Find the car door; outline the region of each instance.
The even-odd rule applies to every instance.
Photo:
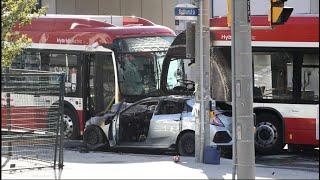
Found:
[[[153,145],[158,146],[170,146],[170,145],[175,143],[176,138],[181,130],[181,114],[183,110],[183,103],[178,101],[170,100],[162,100],[159,105],[153,117],[150,122],[149,137],[150,143],[151,141]]]
[[[119,122],[120,112],[122,108],[123,104],[123,102],[122,102],[115,106],[116,110],[115,115],[110,124],[108,136],[109,142],[110,147],[113,147],[117,145],[118,144],[119,134]]]

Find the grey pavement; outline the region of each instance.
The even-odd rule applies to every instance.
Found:
[[[54,170],[48,168],[44,169],[16,171],[10,172],[8,171],[2,172],[2,179],[232,179],[232,160],[230,159],[221,158],[221,161],[220,165],[216,165],[196,163],[194,157],[181,157],[180,162],[176,163],[172,161],[172,156],[168,155],[131,154],[126,153],[104,152],[97,152],[81,153],[76,151],[64,150],[64,167],[62,171]],[[319,172],[315,172],[277,167],[267,166],[259,164],[256,164],[256,179],[319,179]]]

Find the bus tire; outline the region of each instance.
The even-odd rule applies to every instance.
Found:
[[[277,116],[273,114],[269,113],[258,113],[256,117],[256,121],[255,144],[255,148],[257,153],[260,154],[276,154],[280,152],[283,149],[284,145],[283,140],[283,136],[281,122]]]
[[[187,132],[183,134],[182,135],[178,141],[178,151],[181,156],[194,156],[195,152],[195,134],[192,132]]]
[[[212,48],[210,51],[210,66],[211,70],[210,81],[215,83],[211,83],[211,92],[210,92],[213,99],[221,101],[231,101],[231,72],[231,67],[228,63],[226,59],[220,49],[216,48]]]
[[[65,138],[73,140],[78,139],[79,139],[80,135],[79,130],[79,123],[76,118],[74,111],[73,111],[68,108],[64,108],[63,119],[63,129]]]

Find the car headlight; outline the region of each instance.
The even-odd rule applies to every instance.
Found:
[[[224,125],[220,119],[219,118],[219,113],[217,113],[213,111],[211,111],[210,114],[210,124],[221,127],[224,127]]]

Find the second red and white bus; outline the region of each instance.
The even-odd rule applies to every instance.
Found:
[[[279,152],[287,144],[291,147],[299,146],[303,148],[308,147],[319,147],[319,89],[319,16],[295,16],[290,18],[284,25],[276,26],[272,28],[259,29],[252,29],[253,87],[254,112],[256,116],[256,120],[255,147],[258,152],[267,154]],[[224,17],[217,17],[210,20],[211,27],[215,27],[211,31],[211,95],[213,99],[227,101],[231,101],[231,32],[227,27],[227,19]],[[185,50],[182,48],[185,42],[185,36],[178,35],[172,46],[168,52],[168,61],[166,60],[163,69],[163,78],[167,80],[162,87],[163,91],[171,92],[175,90],[174,84],[188,85],[194,77],[192,74],[192,61],[185,58]],[[252,26],[269,26],[267,16],[251,16],[251,22]],[[179,59],[185,59],[185,63],[180,64]],[[252,90],[249,86],[247,90]]]
[[[319,133],[319,16],[293,16],[283,25],[276,26],[269,30],[252,30],[252,36],[253,84],[254,112],[256,115],[256,123],[255,146],[259,153],[271,153],[278,152],[287,143],[290,148],[298,145],[305,147],[314,146],[319,148],[319,138],[317,134]],[[212,43],[212,48],[218,49],[226,60],[230,63],[230,31],[213,31],[215,39]],[[257,16],[251,18],[252,26],[268,26],[267,16]],[[216,27],[225,24],[225,18],[211,20],[211,26]]]

